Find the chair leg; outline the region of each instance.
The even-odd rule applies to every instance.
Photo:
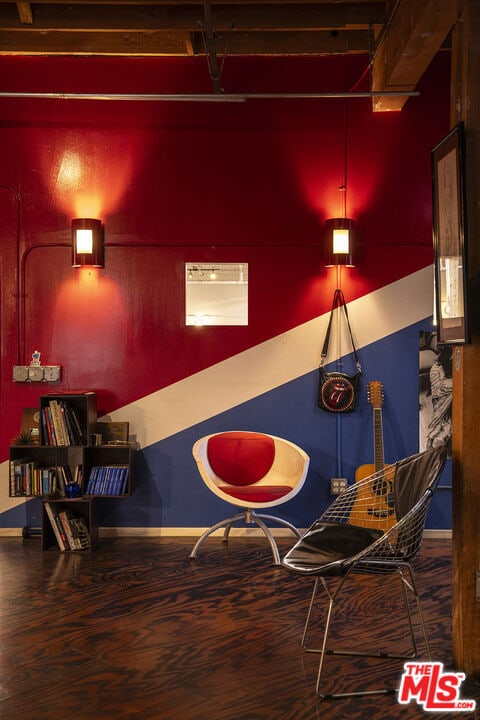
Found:
[[[256,517],[260,517],[260,518],[272,521],[276,523],[284,526],[291,530],[299,539],[302,537],[302,533],[291,523],[283,519],[276,516],[273,516],[260,513],[255,513]]]
[[[225,528],[223,538],[223,542],[227,542],[229,537],[230,530],[235,522],[242,519],[247,524],[255,524],[263,531],[269,542],[272,552],[275,565],[280,565],[281,561],[277,545],[270,529],[263,521],[263,519],[271,520],[288,528],[294,532],[299,539],[302,535],[297,528],[287,521],[277,517],[263,514],[258,514],[253,510],[248,508],[243,512],[239,513],[214,525],[202,534],[190,554],[190,558],[196,558],[200,547],[207,537],[217,530],[223,527]]]
[[[429,642],[418,590],[416,584],[415,577],[411,565],[405,565],[409,575],[409,581],[402,570],[398,571],[401,579],[404,591],[404,598],[412,642],[413,650],[411,658],[417,658],[419,654],[418,650],[410,607],[407,589],[411,591],[415,598],[421,631],[425,645],[427,658],[431,661],[431,654]]]
[[[244,518],[245,514],[243,512],[237,514],[232,517],[219,522],[204,532],[196,543],[193,549],[190,554],[189,558],[196,558],[200,547],[206,539],[208,537],[214,532],[222,527],[226,528],[224,536],[225,541],[228,537],[228,533],[230,528],[235,521],[239,520]]]
[[[334,603],[347,577],[348,573],[340,579],[332,593],[323,577],[316,577],[304,627],[301,643],[306,652],[319,654],[320,658],[316,683],[316,693],[323,700],[367,695],[388,694],[394,694],[397,690],[393,688],[386,688],[340,693],[320,693],[321,682],[324,665],[325,655],[329,654],[336,655],[366,657],[381,659],[409,659],[418,657],[418,650],[408,594],[408,589],[414,595],[419,616],[420,625],[425,644],[428,659],[431,659],[429,644],[418,591],[416,585],[413,570],[410,565],[406,564],[403,569],[399,569],[398,573],[402,584],[404,605],[413,646],[413,652],[407,655],[382,652],[362,652],[346,650],[328,649],[327,644],[331,620],[333,616]],[[307,638],[313,611],[319,588],[320,582],[328,598],[328,606],[323,631],[323,635],[320,649],[307,647]],[[405,574],[404,570],[408,570],[408,580]]]

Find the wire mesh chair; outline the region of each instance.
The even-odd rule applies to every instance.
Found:
[[[283,558],[282,565],[291,572],[316,577],[302,637],[302,646],[306,651],[320,654],[316,686],[316,693],[323,699],[364,695],[394,693],[394,689],[387,688],[327,693],[321,690],[322,671],[326,654],[381,658],[405,659],[418,657],[418,649],[410,603],[409,591],[414,597],[427,657],[431,659],[430,650],[412,563],[420,548],[429,505],[446,460],[446,447],[439,447],[408,457],[347,488],[330,506]],[[384,575],[399,576],[411,643],[411,652],[363,652],[356,649],[332,649],[326,646],[335,603],[346,581],[353,574]],[[311,648],[306,645],[318,590],[322,587],[328,598],[321,648]]]

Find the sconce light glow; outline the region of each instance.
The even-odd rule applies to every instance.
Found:
[[[77,253],[85,254],[86,253],[92,253],[93,245],[93,233],[91,229],[83,229],[79,228],[76,232],[76,249]]]
[[[349,254],[349,229],[333,229],[333,252],[335,255],[340,254]]]
[[[103,229],[100,219],[84,218],[77,218],[72,220],[72,267],[79,267],[85,266],[98,267],[104,267]]]
[[[337,265],[342,265],[350,267],[354,267],[353,258],[353,252],[355,229],[355,225],[354,221],[348,218],[332,218],[325,221],[325,267],[331,267]]]

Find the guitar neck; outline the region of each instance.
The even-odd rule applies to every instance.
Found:
[[[374,408],[373,413],[374,435],[374,464],[375,472],[380,471],[384,466],[383,430],[382,423],[382,412],[380,408]]]

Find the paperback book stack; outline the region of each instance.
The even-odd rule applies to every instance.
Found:
[[[91,545],[90,535],[86,524],[84,518],[76,516],[74,510],[71,509],[57,508],[55,504],[45,502],[45,509],[49,519],[58,544],[61,551],[84,550],[90,549]]]

